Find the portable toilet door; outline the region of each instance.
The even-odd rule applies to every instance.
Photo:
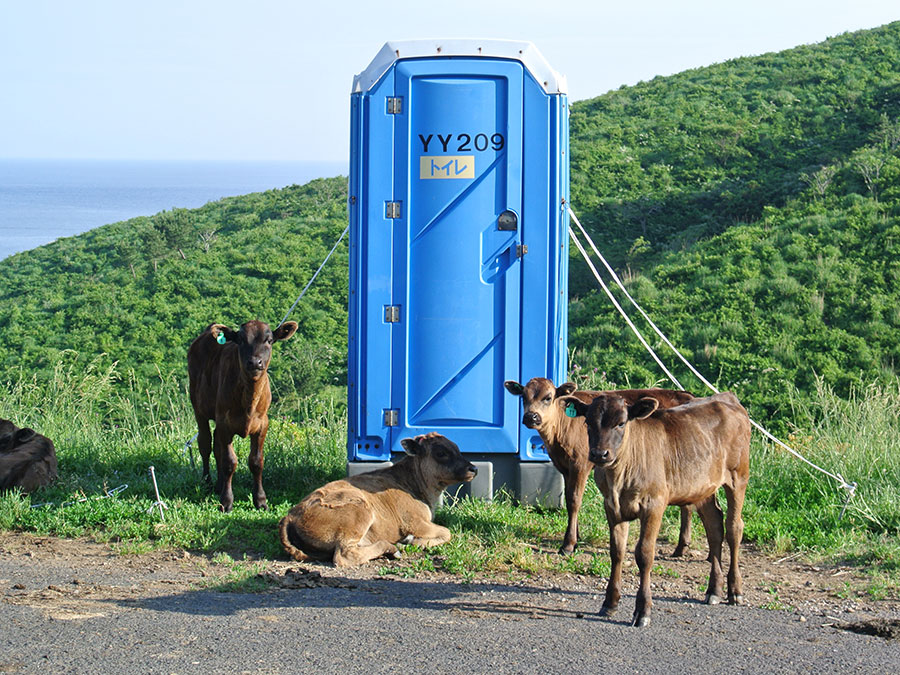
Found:
[[[504,391],[504,380],[545,376],[558,381],[565,376],[568,161],[567,106],[564,83],[529,43],[498,41],[417,42],[387,43],[369,67],[355,78],[351,106],[350,234],[351,244],[348,401],[350,414],[348,456],[351,461],[389,460],[402,438],[437,431],[457,443],[463,452],[528,460],[547,460],[546,453],[522,425],[519,400]]]

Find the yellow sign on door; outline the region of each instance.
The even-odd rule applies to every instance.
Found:
[[[460,155],[454,156],[440,155],[438,156],[420,156],[420,179],[475,179],[475,155]]]

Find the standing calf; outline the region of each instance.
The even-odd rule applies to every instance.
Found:
[[[589,405],[574,396],[569,398],[578,415],[585,417],[589,441],[589,459],[598,466],[595,476],[602,493],[610,531],[611,571],[601,615],[614,614],[620,600],[622,567],[630,520],[640,519],[641,527],[636,557],[640,573],[640,583],[632,625],[645,626],[649,624],[651,611],[650,574],[655,554],[656,541],[664,509],[668,504],[696,504],[707,533],[711,569],[706,596],[707,604],[719,604],[723,594],[723,574],[721,564],[723,535],[722,512],[717,501],[716,490],[722,485],[727,498],[727,519],[724,530],[731,552],[728,580],[728,602],[734,604],[742,603],[742,581],[739,569],[739,550],[743,529],[741,514],[749,473],[750,422],[746,411],[732,393],[723,393],[659,411],[659,402],[654,397],[643,397],[630,406],[622,397],[611,394],[599,395]]]
[[[522,423],[540,434],[554,467],[563,475],[568,523],[559,554],[572,554],[577,546],[578,532],[578,517],[587,481],[594,466],[588,459],[588,441],[587,430],[582,419],[575,419],[566,415],[566,396],[574,396],[586,404],[602,393],[612,393],[622,397],[630,404],[645,396],[654,396],[662,409],[678,405],[693,399],[693,395],[687,392],[656,389],[617,390],[613,392],[591,391],[577,391],[574,383],[564,383],[557,388],[550,379],[535,377],[524,386],[514,381],[505,381],[504,386],[511,394],[522,397],[524,411]],[[691,510],[686,506],[681,508],[681,527],[678,544],[673,555],[682,556],[690,541]]]
[[[285,322],[272,331],[267,324],[259,321],[248,321],[236,332],[220,324],[212,324],[192,342],[187,354],[190,397],[198,427],[198,445],[203,463],[203,478],[210,480],[209,458],[212,451],[216,462],[217,478],[215,489],[220,496],[221,510],[229,513],[233,505],[232,478],[237,466],[237,459],[232,442],[234,436],[250,437],[249,467],[254,480],[253,501],[256,508],[267,509],[267,502],[262,483],[262,473],[264,461],[263,446],[269,423],[267,412],[272,399],[267,371],[274,341],[289,339],[296,331],[299,324],[292,321]],[[210,432],[210,419],[216,423],[214,439]],[[220,345],[217,338],[224,335],[225,343]]]
[[[433,546],[448,542],[452,536],[448,528],[432,523],[432,511],[443,489],[455,483],[471,481],[477,473],[477,468],[463,457],[455,443],[436,432],[400,441],[406,455],[391,467],[372,471],[329,483],[313,492],[289,511],[279,524],[281,542],[286,552],[299,562],[310,559],[333,560],[336,567],[357,565],[381,556],[398,554],[397,543]]]

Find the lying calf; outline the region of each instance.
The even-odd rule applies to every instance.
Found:
[[[362,564],[378,557],[397,554],[397,543],[433,546],[448,542],[452,535],[448,529],[432,522],[433,509],[443,489],[452,484],[471,481],[477,473],[477,468],[462,456],[456,444],[440,434],[431,433],[400,441],[407,455],[391,466],[329,483],[313,492],[290,510],[280,523],[280,535],[285,551],[296,560],[331,560],[339,567]]]
[[[29,428],[20,428],[8,420],[0,419],[0,489],[18,488],[27,493],[52,482],[57,476],[57,460],[54,446],[51,440]]]

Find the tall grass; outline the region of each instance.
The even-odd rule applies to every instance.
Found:
[[[900,381],[887,386],[875,384],[851,391],[847,399],[839,397],[820,381],[813,396],[805,399],[796,395],[792,398],[794,418],[801,425],[786,441],[813,463],[858,485],[852,495],[835,480],[768,443],[755,443],[751,460],[751,481],[745,518],[749,537],[783,550],[817,548],[828,551],[833,555],[868,561],[889,568],[900,569],[900,401]]]
[[[240,463],[234,480],[235,508],[229,515],[218,512],[218,499],[200,478],[199,453],[190,439],[197,433],[182,375],[160,373],[152,382],[141,382],[103,355],[86,367],[76,367],[75,354],[61,354],[49,382],[23,377],[0,385],[0,416],[37,429],[55,441],[60,475],[58,482],[27,497],[14,492],[0,495],[0,529],[118,541],[129,551],[165,545],[241,557],[282,557],[275,528],[280,517],[308,491],[345,474],[346,414],[342,399],[305,397],[294,391],[278,392],[270,412],[271,427],[266,440],[264,480],[271,510],[262,513],[253,509],[247,465],[248,440],[234,439]],[[811,461],[859,485],[845,509],[846,492],[831,478],[818,472],[754,434],[751,451],[751,478],[744,514],[746,538],[774,551],[802,550],[820,558],[847,560],[900,576],[900,380],[889,387],[873,385],[842,399],[822,385],[810,399],[793,396],[795,431],[788,441]],[[551,569],[602,575],[607,568],[607,528],[600,495],[591,481],[580,518],[583,554],[566,559],[554,555],[565,527],[565,512],[517,505],[512,497],[500,493],[493,502],[448,499],[435,518],[455,531],[454,540],[436,550],[421,553],[420,569],[440,568],[466,576],[482,571],[497,574]],[[152,464],[167,508],[162,522],[152,507],[156,499],[148,470]],[[678,532],[678,510],[668,509],[661,536],[674,543]],[[697,522],[695,545],[702,549],[702,526]],[[127,488],[109,498],[104,495],[125,484]]]
[[[160,374],[153,382],[141,383],[129,372],[120,374],[117,364],[101,355],[86,368],[75,366],[75,354],[62,354],[48,382],[24,377],[0,385],[0,416],[34,428],[55,441],[59,466],[59,480],[25,498],[14,492],[0,495],[0,528],[66,536],[91,536],[98,540],[141,542],[252,555],[276,555],[280,549],[272,533],[277,519],[310,490],[344,473],[346,425],[339,403],[290,396],[290,407],[273,404],[265,450],[264,482],[271,510],[263,513],[252,508],[248,465],[249,439],[234,439],[240,465],[234,481],[235,513],[219,514],[217,497],[200,477],[201,465],[195,442],[190,442],[197,431],[184,380],[174,374]],[[151,508],[156,499],[149,469],[153,465],[162,499],[167,507],[161,524],[158,511]],[[127,486],[113,496],[106,496],[122,486]]]

